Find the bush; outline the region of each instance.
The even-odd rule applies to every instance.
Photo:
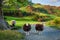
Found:
[[[39,17],[39,15],[34,15],[32,19],[32,20],[37,21],[38,21]]]
[[[5,31],[0,30],[0,40],[20,40],[24,38],[23,34],[20,33],[16,31],[7,30],[3,30]]]
[[[52,27],[59,29],[60,29],[60,18],[58,17],[53,20],[48,22],[47,24]]]
[[[59,18],[55,18],[54,22],[56,23],[54,24],[60,24],[60,18],[58,17]]]
[[[47,15],[45,16],[38,15],[34,15],[33,20],[36,21],[40,20],[41,21],[45,21],[43,22],[53,20],[53,18],[52,17]]]

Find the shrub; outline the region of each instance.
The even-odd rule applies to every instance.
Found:
[[[20,33],[16,31],[7,30],[3,30],[5,31],[0,30],[0,40],[20,40],[24,38],[23,34]]]
[[[54,24],[60,24],[60,18],[58,17],[59,18],[55,18],[54,22],[56,23]]]
[[[39,15],[34,15],[32,19],[35,21],[38,21],[39,17]]]
[[[59,29],[60,29],[60,18],[58,17],[53,20],[48,22],[47,24],[52,27]]]
[[[49,21],[54,19],[50,16],[46,15],[45,16],[39,15],[34,15],[33,20],[38,21],[38,20],[43,21]]]

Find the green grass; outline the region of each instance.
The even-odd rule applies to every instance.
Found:
[[[8,30],[0,30],[0,40],[19,40],[24,39],[24,35],[16,31]]]
[[[6,19],[9,24],[11,25],[11,20],[16,20],[16,26],[20,27],[24,26],[22,25],[26,23],[35,24],[39,23],[41,22],[34,21],[33,22],[32,17],[28,16],[29,17],[19,17],[21,18],[16,17],[4,16],[8,19]]]
[[[16,20],[16,26],[20,27],[24,26],[22,25],[26,23],[34,24],[41,23],[37,21],[34,21],[32,20],[33,16],[29,16],[23,17],[16,17],[8,16],[4,16],[8,19],[6,19],[9,24],[11,25],[11,20]],[[41,13],[38,15],[45,16],[49,14],[45,14]],[[55,18],[55,16],[51,15],[51,17]]]

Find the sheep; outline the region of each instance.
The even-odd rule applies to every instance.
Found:
[[[29,35],[29,31],[31,30],[31,25],[27,23],[28,24],[24,24],[23,27],[24,32],[25,30],[26,35]]]
[[[41,31],[43,31],[43,26],[44,28],[43,24],[36,24],[35,28],[38,33]]]
[[[16,22],[17,21],[13,20],[11,22],[11,27],[15,27]]]

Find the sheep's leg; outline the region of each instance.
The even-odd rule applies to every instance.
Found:
[[[39,31],[39,34],[42,34],[42,31]]]
[[[29,32],[25,32],[26,35],[29,35]]]
[[[38,32],[39,36],[42,32],[40,31],[36,31],[37,34]]]
[[[35,30],[37,31],[35,32],[39,34],[39,31]]]
[[[38,31],[38,34],[40,34],[40,31]]]
[[[39,32],[37,31],[36,31],[37,33]]]

